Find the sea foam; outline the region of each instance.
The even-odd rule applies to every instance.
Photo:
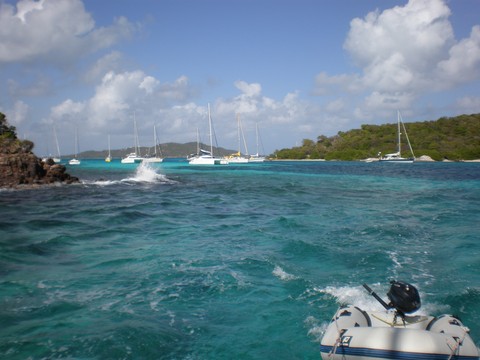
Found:
[[[134,176],[123,180],[123,181],[132,182],[154,183],[161,182],[171,182],[164,174],[159,174],[147,163],[142,162],[137,168]]]

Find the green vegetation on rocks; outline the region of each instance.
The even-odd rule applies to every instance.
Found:
[[[9,125],[4,114],[0,112],[0,188],[15,188],[27,186],[34,186],[57,183],[58,182],[71,183],[78,182],[77,178],[71,176],[65,172],[66,168],[62,165],[54,163],[51,159],[46,163],[32,153],[34,145],[32,141],[26,140],[21,140],[17,138],[15,127]]]
[[[301,146],[286,149],[276,150],[272,157],[278,159],[314,159],[337,160],[359,160],[377,157],[379,152],[383,154],[395,152],[397,148],[397,123],[379,125],[362,125],[360,129],[356,129],[345,132],[339,132],[336,136],[329,137],[322,135],[318,136],[316,141],[308,139],[304,139]],[[448,118],[444,117],[437,120],[411,123],[404,124],[416,157],[426,155],[437,161],[447,159],[455,161],[480,159],[480,114],[472,114]],[[410,154],[406,141],[402,139],[404,143],[402,147],[402,154]]]

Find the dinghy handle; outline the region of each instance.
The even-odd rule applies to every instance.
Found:
[[[374,292],[368,285],[364,283],[363,286],[369,293],[371,295],[387,310],[389,310],[393,307],[389,305]]]

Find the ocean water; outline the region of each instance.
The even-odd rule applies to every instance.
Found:
[[[476,344],[480,345],[480,163],[432,163],[398,164],[347,162],[274,162],[237,166],[193,167],[179,160],[144,166],[85,159],[79,167],[68,167],[68,172],[83,179],[81,184],[29,190],[0,191],[0,359],[319,359],[319,341],[336,308],[347,302],[372,310],[382,308],[361,286],[366,282],[384,299],[392,278],[416,284],[422,299],[420,313],[436,315],[447,313],[459,316],[469,329]]]

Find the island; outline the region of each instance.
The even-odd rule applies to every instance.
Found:
[[[50,185],[58,183],[70,184],[79,182],[78,178],[69,175],[66,171],[66,167],[56,163],[51,159],[44,161],[33,153],[34,143],[28,140],[22,140],[18,139],[15,127],[9,125],[5,115],[0,112],[0,188],[10,188],[12,189],[38,187],[44,185]]]

